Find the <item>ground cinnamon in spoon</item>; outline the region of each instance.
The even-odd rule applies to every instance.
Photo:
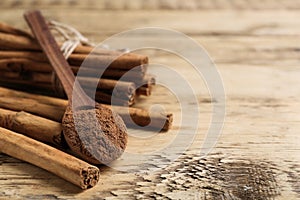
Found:
[[[127,141],[127,133],[126,127],[123,122],[119,115],[115,114],[112,110],[97,104],[96,109],[92,108],[77,111],[73,112],[70,106],[67,107],[65,114],[63,118],[63,129],[66,141],[72,150],[78,154],[85,160],[91,163],[96,164],[107,164],[121,156],[124,151],[126,147]],[[96,115],[97,121],[94,120]],[[89,122],[88,124],[85,122]]]

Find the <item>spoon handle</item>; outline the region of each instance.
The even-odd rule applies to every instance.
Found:
[[[72,99],[72,95],[76,95],[76,100],[78,104],[84,106],[89,105],[93,105],[93,100],[88,97],[83,90],[77,81],[75,83],[75,77],[68,63],[60,50],[58,45],[55,40],[45,20],[40,11],[36,10],[32,10],[34,11],[29,11],[24,14],[24,16],[28,24],[36,38],[36,39],[43,50],[62,84],[65,91],[70,102]]]

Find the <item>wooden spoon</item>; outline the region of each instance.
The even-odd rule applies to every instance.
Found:
[[[67,143],[72,151],[77,154],[83,159],[94,164],[106,164],[120,157],[126,147],[127,141],[127,129],[121,117],[108,108],[102,106],[87,96],[77,81],[68,63],[63,56],[54,38],[51,33],[45,20],[40,11],[29,11],[24,14],[25,18],[37,40],[49,60],[62,84],[67,96],[69,100],[69,105],[67,108],[62,121],[63,129],[63,133]]]

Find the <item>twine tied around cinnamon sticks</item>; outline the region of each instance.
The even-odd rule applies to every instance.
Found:
[[[98,81],[98,79],[92,80],[98,67],[102,66],[117,55],[120,55],[104,72],[101,78],[102,82],[99,86],[95,96],[96,100],[102,103],[110,104],[112,95],[117,95],[115,103],[119,105],[124,105],[129,106],[133,105],[137,96],[141,95],[150,96],[152,87],[155,83],[155,79],[153,75],[146,74],[148,61],[147,56],[130,53],[122,54],[120,52],[102,49],[93,50],[93,55],[88,57],[94,64],[81,69],[81,74],[86,80],[93,81]],[[51,78],[53,72],[46,58],[43,54],[33,38],[22,35],[16,35],[14,32],[10,34],[6,32],[2,34],[0,28],[0,82],[7,85],[8,84],[12,85],[16,88],[21,88],[25,85],[36,89],[40,89],[50,94],[57,90],[56,95],[63,98],[60,85],[56,82],[51,82],[56,79]],[[92,49],[91,47],[79,45],[70,56],[68,61],[74,74],[76,75],[80,66]],[[124,90],[118,90],[122,93],[112,94],[112,90],[116,85],[116,81],[123,82]],[[127,74],[126,79],[118,81],[124,74]],[[101,85],[110,87],[101,88]],[[141,87],[136,88],[137,84]],[[132,91],[130,94],[128,91]]]
[[[52,20],[50,20],[48,24],[49,28],[58,32],[65,40],[62,45],[61,47],[61,51],[62,51],[65,58],[68,59],[69,57],[73,52],[79,44],[89,46],[93,46],[94,48],[95,44],[93,43],[92,43],[77,30],[71,26]]]

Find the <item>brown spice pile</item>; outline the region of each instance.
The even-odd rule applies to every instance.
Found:
[[[113,112],[111,109],[98,105],[96,109],[78,110],[73,113],[71,108],[72,107],[68,106],[65,114],[63,120],[63,129],[65,136],[67,142],[72,151],[77,152],[83,159],[88,161],[94,164],[107,164],[121,156],[125,149],[127,142],[127,133],[126,127],[120,116]],[[86,122],[91,122],[87,124]]]

